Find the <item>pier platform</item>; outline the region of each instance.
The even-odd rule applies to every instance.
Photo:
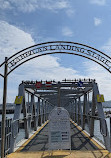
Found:
[[[90,138],[88,134],[84,131],[72,121],[71,121],[70,125],[71,129],[71,150],[57,150],[49,151],[48,148],[48,122],[47,122],[37,131],[36,131],[34,135],[33,135],[13,153],[10,154],[6,157],[9,158],[63,158],[61,157],[70,158],[109,158],[111,157],[111,153],[104,149],[105,148],[92,138]]]

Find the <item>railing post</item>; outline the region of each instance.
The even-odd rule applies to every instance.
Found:
[[[50,104],[48,102],[47,111],[47,118],[49,118],[49,108]]]
[[[75,98],[75,122],[77,122],[77,100]]]
[[[72,115],[72,119],[74,122],[74,110],[75,112],[74,100],[72,102],[72,110],[73,110]]]
[[[71,101],[71,118],[73,121],[73,101]]]
[[[94,91],[93,93],[92,100],[92,107],[91,111],[92,109],[91,113],[90,126],[90,136],[93,137],[94,135],[94,117],[92,116],[95,116],[95,111],[96,107],[94,95]]]
[[[61,105],[60,96],[60,87],[58,87],[58,107],[62,106]]]
[[[81,105],[82,107],[81,101],[81,97],[79,101],[81,102],[79,102],[80,114],[80,124],[82,128],[83,122],[83,114],[82,109]]]
[[[28,107],[29,107],[28,114],[29,127],[31,130],[31,123],[32,117],[33,105],[33,95],[31,95],[31,101],[29,98],[30,96],[28,92]],[[29,105],[30,105],[31,106],[29,106]]]
[[[77,97],[77,110],[76,108],[77,112],[77,123],[79,126],[79,111],[78,104],[79,102]]]
[[[41,126],[41,118],[40,113],[41,115],[40,103],[40,97],[38,97],[38,125]]]
[[[40,110],[41,112],[41,116],[40,114],[41,120],[41,126],[43,122],[42,118],[43,120],[43,100],[40,101],[42,101]]]
[[[44,123],[46,120],[46,101],[44,101]]]
[[[86,108],[87,100],[87,94],[85,92],[84,96],[83,109],[83,120],[82,129],[86,128],[85,127],[85,121],[86,115],[85,117],[86,112]]]
[[[28,125],[31,130],[31,121],[32,117],[31,110],[32,103],[30,102],[29,104],[29,99],[30,101],[29,96],[30,98],[29,94],[28,92],[28,100],[27,104],[28,110]]]
[[[69,106],[70,110],[69,109],[70,113],[69,111],[70,117],[71,119],[71,102],[69,102]]]
[[[89,130],[90,132],[90,116],[89,103],[89,92],[85,95],[87,95],[86,98],[86,112],[88,125]]]
[[[78,125],[82,124],[81,123],[80,118],[80,97],[77,99],[79,99],[78,102]]]
[[[34,129],[36,132],[38,124],[37,119],[37,113],[36,108],[34,94],[33,97],[33,107],[34,117],[33,115],[34,121]]]
[[[46,120],[45,121],[49,120],[47,118],[47,100],[46,102],[46,112],[45,110],[46,116]]]
[[[44,100],[42,100],[42,123],[44,123]]]
[[[3,98],[2,113],[2,122],[1,137],[1,158],[4,158],[5,155],[4,151],[5,147],[5,126],[6,112],[6,105],[7,91],[7,73],[8,69],[7,64],[7,59],[9,58],[5,57],[5,61],[4,76],[4,83],[3,94]]]

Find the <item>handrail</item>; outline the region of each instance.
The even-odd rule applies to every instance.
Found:
[[[93,118],[104,119],[101,117],[97,116],[93,116],[89,114],[88,115],[84,114],[82,114],[83,116],[90,116],[88,117]],[[78,115],[81,115],[81,114],[81,113],[70,112],[73,113],[74,113]],[[103,118],[106,119],[106,117]]]
[[[106,127],[106,133],[104,135],[103,130],[101,124],[101,119],[100,122],[100,132],[105,138],[107,135],[107,129]],[[105,122],[105,126],[107,127],[106,120],[104,119],[103,119]]]
[[[107,118],[103,118],[98,116],[94,116],[87,114],[89,115],[83,114],[82,115],[84,116],[89,116],[90,118],[94,118],[100,120],[100,132],[105,138],[107,135],[107,128],[106,129],[105,135],[103,132],[101,124],[101,120],[104,120],[105,122],[105,126],[106,128],[107,126],[107,124],[105,119]],[[71,113],[75,113],[77,115],[81,115],[80,113],[71,112]],[[86,119],[87,119],[87,118],[86,117]]]

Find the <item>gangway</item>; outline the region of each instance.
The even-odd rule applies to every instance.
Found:
[[[12,132],[9,144],[9,148],[8,153],[11,153],[6,157],[10,158],[29,157],[27,158],[42,157],[53,157],[58,155],[62,157],[103,157],[108,156],[106,157],[111,157],[111,148],[110,137],[102,106],[101,96],[99,92],[98,86],[95,79],[82,79],[66,80],[66,79],[58,82],[54,81],[23,81],[19,86],[18,95],[16,98],[16,104],[15,108],[14,115],[11,126]],[[58,150],[48,151],[48,139],[49,113],[56,107],[62,107],[66,109],[69,113],[70,117],[71,137],[71,150]],[[21,142],[21,144],[16,145],[16,140],[19,132],[19,128],[20,116],[22,110],[23,112],[23,121],[25,132],[25,140]],[[102,145],[99,141],[94,138],[94,130],[95,126],[94,125],[95,119],[98,119],[100,123],[100,133],[103,135],[104,145]],[[32,126],[34,131],[32,136],[30,136],[30,133]],[[84,130],[87,123],[88,129],[88,133]],[[95,114],[96,110],[98,113],[97,117]],[[15,152],[15,145],[17,147]],[[100,97],[100,100],[97,99]]]

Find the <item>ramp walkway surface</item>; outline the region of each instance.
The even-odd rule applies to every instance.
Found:
[[[47,123],[36,133],[26,142],[15,152],[7,156],[9,158],[40,158],[38,157],[51,158],[49,157],[56,158],[68,157],[77,158],[94,158],[100,158],[104,157],[108,158],[111,157],[111,153],[110,153],[101,146],[95,141],[86,134],[88,133],[86,133],[80,129],[80,127],[75,124],[75,123],[71,121],[70,128],[71,126],[71,150],[64,150],[48,151],[48,123]]]

